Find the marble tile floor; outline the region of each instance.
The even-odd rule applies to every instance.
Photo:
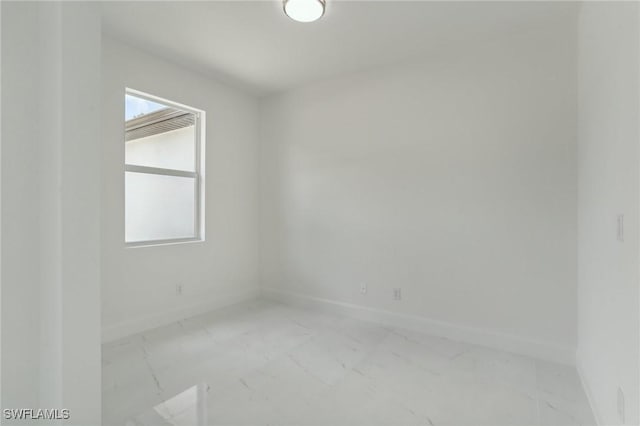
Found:
[[[596,424],[574,368],[482,347],[320,312],[307,310],[266,301],[253,301],[185,320],[103,345],[103,424],[108,426],[161,425],[450,425],[542,425],[565,426]]]

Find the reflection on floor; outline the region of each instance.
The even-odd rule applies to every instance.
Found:
[[[209,386],[205,383],[201,383],[191,387],[175,396],[169,398],[164,401],[126,421],[126,426],[147,425],[208,425],[206,399]]]
[[[103,349],[103,425],[110,425],[403,425],[590,425],[595,424],[574,368],[481,347],[319,312],[309,311],[265,301],[255,301],[186,320],[105,345]]]

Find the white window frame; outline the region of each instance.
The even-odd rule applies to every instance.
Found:
[[[194,237],[138,241],[126,242],[126,232],[123,232],[125,246],[131,248],[138,247],[198,242],[205,241],[204,199],[205,195],[204,186],[205,158],[204,154],[205,142],[205,111],[201,110],[127,87],[124,95],[130,95],[178,109],[193,113],[195,117],[194,127],[195,131],[195,157],[194,172],[190,171],[135,165],[127,164],[125,156],[124,163],[124,177],[128,172],[169,176],[185,177],[194,178],[194,191],[195,197],[194,204]],[[123,208],[126,213],[126,203]],[[126,228],[126,216],[124,224]]]

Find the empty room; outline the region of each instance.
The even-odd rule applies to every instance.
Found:
[[[0,423],[8,425],[151,426],[371,426],[517,426],[640,425],[640,2],[630,1],[396,1],[300,0],[222,1],[1,1]]]

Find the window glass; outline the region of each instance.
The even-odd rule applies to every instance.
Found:
[[[167,108],[167,106],[156,102],[139,97],[129,94],[125,94],[125,121],[135,118],[141,117],[146,114]]]
[[[137,92],[128,90],[125,97],[125,242],[134,245],[157,242],[166,243],[172,240],[198,240],[203,238],[203,224],[199,221],[203,214],[200,154],[201,116],[203,112]]]
[[[177,239],[194,237],[195,229],[195,182],[193,178],[129,172],[125,172],[126,185],[125,210],[125,226],[126,242],[132,242]]]

